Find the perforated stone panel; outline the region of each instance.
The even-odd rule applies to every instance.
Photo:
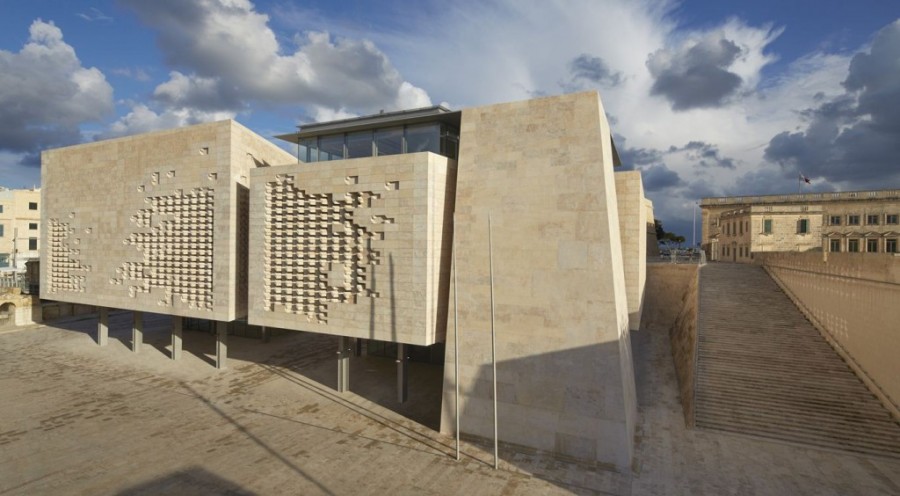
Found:
[[[151,133],[46,151],[42,155],[42,235],[49,241],[43,245],[41,269],[42,291],[47,298],[68,302],[227,321],[246,315],[247,200],[251,167],[294,162],[295,158],[231,120]]]
[[[134,297],[139,293],[149,293],[153,287],[163,290],[162,298],[157,301],[158,306],[169,307],[173,306],[173,298],[177,297],[191,309],[213,310],[213,262],[214,190],[210,188],[195,188],[187,194],[180,190],[174,195],[146,197],[151,208],[141,209],[130,220],[139,230],[130,234],[124,243],[135,246],[143,254],[140,261],[123,263],[116,271],[119,277],[110,279],[111,284],[124,284],[129,280],[129,296]]]
[[[449,270],[449,234],[452,206],[453,162],[431,153],[423,153],[258,169],[251,173],[250,303],[249,322],[255,324],[414,344],[431,344],[444,338],[446,314],[446,294]]]

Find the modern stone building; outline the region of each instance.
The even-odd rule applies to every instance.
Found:
[[[711,260],[750,262],[755,252],[804,251],[853,252],[872,254],[900,253],[900,190],[890,190],[705,198],[701,201],[702,217],[702,246]]]
[[[446,344],[442,431],[455,432],[457,384],[462,433],[493,439],[493,388],[496,383],[500,441],[625,467],[631,463],[636,411],[635,389],[629,335],[640,323],[646,274],[647,226],[654,221],[637,172],[613,173],[618,158],[598,94],[590,92],[453,111],[434,107],[303,126],[282,138],[297,144],[296,158],[229,121],[48,151],[43,156],[43,216],[48,242],[42,257],[42,291],[52,299],[227,322],[246,315],[250,324],[336,335],[339,391],[348,388],[352,342],[397,344],[398,399],[405,399],[409,348]],[[224,363],[226,333],[220,324],[218,357]],[[101,176],[105,188],[100,196],[95,185]],[[452,365],[459,359],[459,378]]]
[[[8,189],[0,187],[0,269],[8,268],[23,271],[28,260],[39,260],[41,207],[40,188],[24,189]]]
[[[101,306],[100,343],[105,344],[107,308],[135,310],[135,332],[138,337],[141,329],[140,311],[229,322],[247,315],[247,257],[249,174],[251,168],[292,161],[292,156],[231,120],[44,151],[42,155],[42,203],[41,298]],[[180,350],[180,318],[173,334],[173,356]],[[220,332],[219,366],[224,366],[224,332]]]

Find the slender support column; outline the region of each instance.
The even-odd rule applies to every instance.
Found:
[[[397,385],[398,399],[399,403],[404,403],[408,397],[408,358],[407,345],[398,342],[397,347]]]
[[[488,236],[489,245],[490,291],[491,317],[491,355],[492,359],[493,407],[494,449],[494,470],[499,468],[498,428],[498,410],[497,391],[496,344],[495,321],[494,277],[492,241],[492,217],[489,212],[488,224],[489,230],[489,238]]]
[[[342,393],[348,391],[349,391],[349,375],[350,371],[349,364],[351,350],[350,339],[349,337],[340,336],[339,339],[337,357],[337,391]]]
[[[98,318],[98,324],[97,341],[99,346],[107,346],[108,342],[109,313],[108,313],[109,309],[105,307],[99,307],[98,310],[99,317]]]
[[[227,347],[228,323],[223,321],[216,321],[215,323],[217,332],[216,349],[216,368],[221,370],[227,368]]]
[[[182,344],[183,320],[181,316],[173,316],[172,319],[171,346],[172,347],[171,356],[172,360],[180,360],[182,352]]]
[[[143,313],[139,311],[133,311],[133,324],[132,351],[136,353],[139,352],[143,341]]]
[[[261,326],[261,334],[262,342],[264,343],[268,343],[270,339],[270,333],[269,329],[265,326]]]

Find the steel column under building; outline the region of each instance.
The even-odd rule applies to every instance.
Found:
[[[98,307],[98,330],[97,341],[100,346],[107,346],[108,342],[109,314],[107,307]]]
[[[133,311],[132,342],[132,352],[139,352],[143,341],[143,313],[139,311]]]

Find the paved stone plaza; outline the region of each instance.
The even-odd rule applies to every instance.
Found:
[[[464,443],[462,462],[455,461],[453,439],[437,433],[442,375],[441,366],[411,363],[409,401],[400,408],[396,404],[394,361],[385,357],[352,358],[350,393],[334,393],[336,337],[302,333],[274,337],[270,343],[232,337],[230,368],[221,372],[213,367],[215,336],[201,331],[186,331],[183,360],[173,363],[167,355],[169,317],[146,315],[143,347],[139,355],[130,352],[131,314],[124,312],[110,316],[110,345],[103,349],[94,343],[95,320],[85,319],[0,334],[0,494],[462,494],[810,494],[859,495],[900,494],[900,460],[856,456],[684,428],[666,332],[641,330],[632,334],[638,388],[639,422],[633,472],[625,474],[528,452],[502,449],[501,471],[492,471],[489,451]]]

